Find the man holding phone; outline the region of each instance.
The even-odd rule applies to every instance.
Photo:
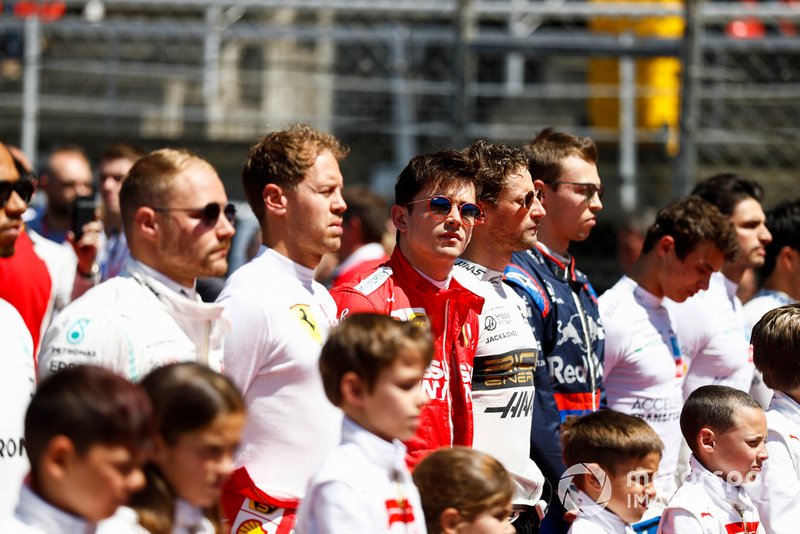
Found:
[[[220,371],[222,356],[222,306],[202,303],[195,289],[195,278],[222,275],[227,271],[227,255],[234,232],[235,207],[229,203],[222,182],[209,162],[185,150],[161,149],[141,158],[130,171],[120,190],[120,205],[130,256],[122,275],[102,283],[71,304],[61,312],[46,333],[39,359],[39,376],[43,377],[67,367],[86,363],[108,367],[131,380],[138,380],[155,367],[179,361],[198,361]]]

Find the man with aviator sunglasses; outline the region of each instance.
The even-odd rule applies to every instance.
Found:
[[[534,373],[537,362],[538,345],[526,317],[524,300],[502,281],[503,271],[510,262],[513,252],[529,249],[536,244],[538,228],[545,214],[541,201],[543,182],[533,181],[527,167],[527,159],[521,149],[489,144],[479,139],[465,151],[479,166],[477,176],[481,192],[480,199],[485,215],[484,223],[474,228],[472,239],[454,268],[454,278],[467,288],[486,299],[480,318],[479,340],[472,381],[475,431],[473,447],[499,459],[513,476],[515,487],[513,502],[516,518],[511,522],[518,533],[538,532],[539,522],[546,503],[539,504],[543,491],[544,477],[534,461],[530,459],[531,412],[534,402]]]
[[[212,165],[198,156],[186,150],[160,149],[138,160],[122,183],[120,201],[123,226],[130,252],[121,275],[100,284],[66,307],[57,317],[46,333],[39,360],[39,375],[43,377],[73,365],[90,364],[107,367],[133,381],[139,380],[154,368],[178,361],[199,361],[218,371],[222,368],[222,337],[227,326],[222,317],[222,306],[202,302],[195,289],[196,277],[223,276],[227,269],[227,255],[234,232],[235,208],[228,202],[224,187]]]
[[[395,185],[395,203],[391,209],[392,220],[397,230],[397,245],[389,261],[370,273],[362,275],[334,288],[331,293],[338,306],[340,319],[356,313],[382,313],[401,320],[428,322],[434,339],[435,352],[433,360],[422,381],[422,389],[429,400],[422,410],[421,421],[415,435],[407,444],[407,462],[411,468],[428,453],[440,447],[458,445],[472,446],[473,422],[471,387],[472,365],[478,342],[479,318],[484,299],[465,288],[452,276],[453,266],[468,244],[475,226],[482,221],[482,212],[476,201],[479,187],[476,182],[476,165],[466,154],[452,150],[414,157],[400,174]]]
[[[570,242],[586,240],[596,223],[596,213],[603,208],[600,197],[604,190],[597,171],[598,152],[593,140],[546,128],[524,147],[531,175],[544,183],[542,204],[548,213],[539,226],[537,246],[523,252],[515,252],[506,273],[506,281],[526,300],[529,317],[535,336],[541,344],[540,364],[535,375],[536,394],[534,403],[531,439],[531,456],[542,470],[552,488],[556,488],[566,468],[561,457],[559,426],[567,416],[587,414],[599,408],[602,390],[602,367],[604,348],[604,337],[595,292],[586,276],[575,268],[575,259],[568,252]],[[568,526],[563,519],[564,507],[554,498],[540,530],[544,533],[559,532],[566,533]]]

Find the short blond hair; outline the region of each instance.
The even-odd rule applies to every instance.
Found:
[[[127,176],[123,179],[120,191],[120,206],[125,234],[128,241],[133,242],[132,237],[129,233],[133,227],[133,220],[137,209],[144,206],[155,207],[162,207],[168,203],[170,193],[174,180],[178,174],[193,165],[198,165],[216,174],[214,167],[207,161],[189,150],[183,149],[164,148],[152,152],[141,158],[133,165]]]

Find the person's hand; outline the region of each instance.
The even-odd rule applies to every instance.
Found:
[[[96,264],[96,260],[100,244],[100,235],[102,231],[102,224],[98,221],[93,221],[83,225],[81,238],[76,242],[74,233],[71,230],[67,235],[67,240],[72,246],[78,259],[78,264],[77,268],[79,273],[84,276],[90,276],[97,271]]]

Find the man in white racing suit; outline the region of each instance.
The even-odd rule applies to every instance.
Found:
[[[539,345],[526,318],[525,301],[503,282],[503,274],[513,252],[530,249],[536,244],[538,225],[546,213],[541,204],[542,183],[533,181],[527,167],[527,159],[521,150],[501,145],[492,145],[480,140],[469,147],[467,152],[478,164],[477,179],[485,218],[483,223],[475,226],[471,241],[454,266],[453,276],[461,285],[485,299],[481,314],[478,346],[474,361],[472,378],[474,426],[473,447],[494,456],[510,471],[517,486],[513,503],[522,513],[513,524],[518,532],[537,532],[540,518],[534,508],[542,496],[544,477],[530,456],[530,436],[534,395],[534,372],[538,355]]]
[[[748,178],[733,174],[720,174],[698,183],[691,193],[712,203],[733,223],[739,243],[739,253],[737,258],[725,262],[720,272],[712,275],[708,289],[679,304],[667,304],[674,307],[678,338],[690,363],[683,387],[684,399],[698,387],[708,384],[719,384],[733,387],[750,392],[754,369],[750,353],[749,336],[746,332],[741,300],[735,294],[747,268],[759,268],[764,264],[765,247],[771,240],[771,235],[765,224],[766,219],[760,202],[763,197],[763,187]]]
[[[659,501],[648,509],[648,515],[657,514],[677,488],[676,477],[681,440],[679,418],[683,402],[682,389],[685,365],[673,325],[673,318],[662,302],[665,296],[679,303],[708,286],[712,273],[720,269],[725,259],[734,256],[738,247],[732,225],[713,205],[696,197],[686,197],[672,203],[658,212],[655,222],[647,231],[641,255],[631,267],[629,276],[624,276],[598,300],[606,335],[604,377],[608,407],[613,410],[640,417],[652,427],[665,443],[655,483]]]
[[[130,249],[130,256],[122,275],[99,285],[65,308],[47,331],[40,353],[39,376],[43,377],[75,364],[92,364],[107,367],[132,380],[138,380],[156,367],[179,361],[200,361],[219,371],[222,363],[222,341],[225,328],[220,305],[202,303],[195,289],[196,277],[222,276],[227,268],[227,255],[234,232],[235,208],[228,201],[223,184],[211,164],[186,150],[160,149],[147,155],[136,163],[123,183],[120,198],[124,229]]]
[[[299,501],[304,497],[310,477],[317,472],[326,454],[340,442],[342,414],[326,397],[318,367],[319,353],[337,314],[336,305],[324,287],[313,279],[314,270],[324,254],[337,251],[341,243],[343,214],[347,206],[342,196],[343,179],[338,163],[348,151],[334,136],[300,124],[289,129],[270,133],[252,147],[242,173],[244,189],[253,212],[260,221],[263,243],[256,257],[232,274],[218,299],[233,327],[225,346],[225,370],[244,394],[248,417],[241,445],[235,459],[235,471],[223,489],[222,508],[234,532],[292,532]]]

